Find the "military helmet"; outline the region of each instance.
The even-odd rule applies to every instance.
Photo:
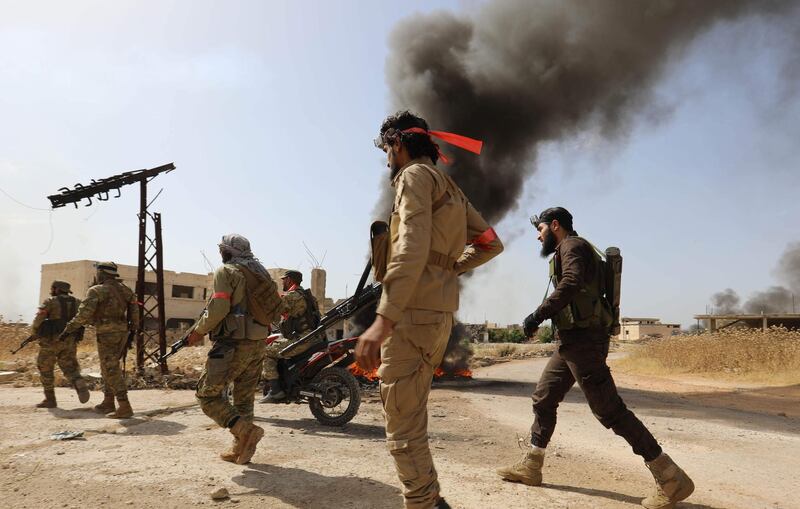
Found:
[[[301,283],[303,278],[302,273],[296,270],[287,270],[282,274],[281,279],[288,278],[290,278],[297,283]]]
[[[117,264],[113,262],[107,261],[109,262],[101,262],[97,263],[95,267],[97,272],[105,274],[114,277],[119,277]]]
[[[58,280],[54,280],[51,284],[51,288],[60,291],[64,293],[71,293],[71,287],[70,283],[63,281]]]

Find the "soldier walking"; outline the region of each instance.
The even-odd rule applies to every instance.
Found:
[[[57,362],[63,374],[75,388],[81,403],[88,402],[90,394],[85,381],[82,377],[76,354],[78,341],[82,338],[83,329],[77,330],[63,339],[59,339],[67,324],[77,313],[80,301],[71,295],[70,283],[56,280],[52,282],[50,292],[51,297],[45,300],[39,308],[31,326],[32,334],[37,334],[40,347],[37,362],[45,397],[36,407],[41,408],[55,408],[57,405],[54,388],[54,368]]]
[[[356,349],[357,361],[363,369],[371,370],[379,365],[380,389],[385,417],[387,444],[403,488],[405,506],[409,508],[449,508],[441,494],[428,443],[427,426],[427,402],[435,368],[441,363],[453,322],[453,314],[458,308],[459,289],[458,276],[485,263],[503,250],[502,243],[453,180],[435,165],[441,154],[431,138],[443,133],[429,131],[427,121],[404,110],[383,121],[376,144],[386,152],[395,199],[389,227],[391,237],[373,244],[373,266],[376,278],[384,284],[375,322],[360,336]],[[465,138],[450,134],[449,139]],[[481,142],[465,139],[474,145]]]
[[[121,359],[127,352],[127,341],[129,333],[138,330],[139,326],[138,304],[134,292],[119,280],[118,267],[114,262],[101,262],[96,265],[96,284],[89,289],[75,316],[67,325],[61,337],[65,337],[82,327],[92,324],[95,328],[101,372],[104,383],[104,401],[94,407],[97,412],[106,414],[110,418],[122,419],[132,417],[133,411],[128,399],[126,383],[121,366]],[[118,404],[116,409],[114,401],[115,396]]]
[[[555,429],[557,408],[576,381],[583,392],[594,415],[602,424],[627,441],[635,454],[640,455],[656,480],[655,493],[643,500],[642,505],[649,509],[670,509],[690,495],[695,488],[691,480],[663,451],[649,430],[627,407],[619,395],[606,361],[613,318],[610,305],[605,297],[604,263],[593,246],[574,231],[572,215],[565,208],[553,207],[530,219],[538,231],[542,258],[552,254],[550,275],[555,289],[533,313],[524,319],[525,336],[531,338],[544,320],[551,319],[558,343],[557,349],[546,366],[533,395],[534,421],[531,430],[531,446],[520,462],[497,470],[502,479],[537,486],[542,483],[542,469],[546,448]]]
[[[269,334],[271,321],[277,316],[281,301],[275,284],[262,264],[254,257],[248,240],[240,234],[224,235],[218,248],[224,264],[214,272],[213,294],[206,311],[188,338],[189,345],[196,345],[209,333],[213,342],[204,371],[199,381],[196,396],[204,413],[222,427],[229,429],[234,438],[232,448],[220,454],[222,460],[242,464],[250,461],[264,433],[263,429],[253,424],[255,392],[259,381],[266,347],[264,341]],[[233,404],[221,395],[232,381]]]
[[[320,314],[318,304],[310,291],[301,287],[302,279],[302,273],[295,270],[287,270],[281,278],[284,294],[282,298],[281,313],[281,319],[279,327],[283,339],[277,340],[267,346],[263,370],[263,379],[270,383],[270,391],[259,403],[274,403],[285,399],[285,393],[281,386],[280,374],[277,369],[277,365],[281,350],[314,329],[320,321]],[[301,354],[317,343],[309,341],[297,347],[292,352],[293,356]]]

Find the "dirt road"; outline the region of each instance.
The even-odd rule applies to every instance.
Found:
[[[267,432],[263,443],[250,465],[238,466],[219,461],[215,454],[227,447],[230,434],[216,427],[200,412],[190,391],[131,391],[136,417],[116,423],[82,409],[72,391],[57,388],[61,408],[49,411],[31,408],[41,397],[38,388],[0,388],[0,496],[7,507],[188,507],[196,505],[219,505],[229,507],[402,508],[399,488],[384,444],[380,406],[374,395],[368,395],[357,418],[342,429],[323,428],[312,419],[307,406],[256,406],[257,419]],[[517,437],[525,436],[531,420],[529,395],[546,359],[533,359],[476,369],[474,382],[439,384],[430,397],[431,442],[445,495],[453,507],[476,508],[515,507],[540,508],[635,508],[652,481],[640,460],[631,453],[626,443],[595,421],[578,390],[572,391],[560,409],[559,425],[547,458],[544,487],[534,488],[499,481],[493,468],[518,459]],[[694,477],[698,490],[681,508],[800,508],[796,494],[800,469],[800,401],[798,388],[774,389],[711,387],[696,381],[679,381],[618,375],[623,397],[648,426],[666,449]],[[58,442],[47,439],[51,433],[65,430],[85,430],[85,440]],[[208,494],[220,486],[228,489],[232,499],[213,503]],[[92,393],[94,404],[102,394]]]

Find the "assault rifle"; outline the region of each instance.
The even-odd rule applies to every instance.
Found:
[[[188,346],[188,337],[196,328],[199,321],[205,313],[211,300],[209,300],[203,310],[197,318],[192,326],[188,328],[179,340],[170,345],[170,351],[159,357],[159,363],[162,364],[170,357],[175,354],[181,349]]]
[[[170,351],[159,357],[159,363],[163,363],[170,357],[177,353],[181,349],[188,346],[188,339],[189,335],[193,332],[196,326],[197,320],[194,325],[189,328],[179,340],[175,342],[170,345]]]
[[[375,304],[380,298],[382,290],[381,283],[374,282],[365,286],[365,283],[371,269],[371,264],[368,263],[364,271],[354,294],[327,312],[321,319],[319,326],[295,342],[292,343],[280,351],[280,356],[290,356],[290,352],[298,346],[314,340],[323,335],[326,330],[339,322],[350,318],[356,315],[368,307]]]
[[[38,336],[37,337],[34,333],[33,335],[31,335],[20,343],[19,347],[14,350],[11,351],[12,354],[15,354],[21,350],[30,343],[36,340]]]

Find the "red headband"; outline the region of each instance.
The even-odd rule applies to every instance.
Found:
[[[476,154],[480,154],[483,142],[479,140],[456,134],[447,132],[426,130],[419,127],[412,127],[401,131],[404,133],[412,133],[425,134],[431,137],[437,138],[445,142]],[[440,151],[438,145],[435,144],[437,149],[439,157],[443,163],[448,164],[450,163],[449,159]]]

